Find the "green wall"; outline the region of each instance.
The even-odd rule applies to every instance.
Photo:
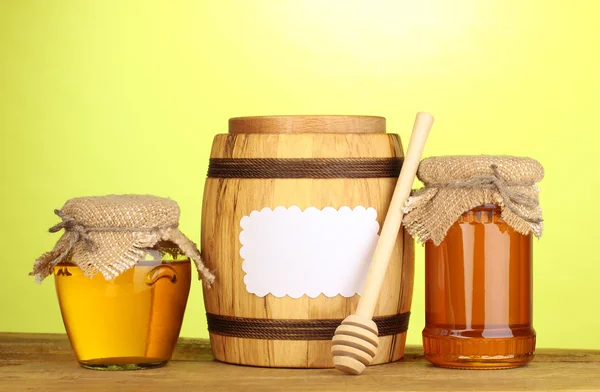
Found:
[[[52,247],[59,235],[46,232],[57,220],[52,211],[71,197],[115,193],[149,193],[174,198],[182,208],[181,229],[193,239],[199,240],[202,191],[212,137],[227,130],[227,119],[234,116],[277,114],[369,114],[386,116],[390,132],[399,132],[406,144],[416,111],[430,111],[437,118],[425,154],[498,154],[529,155],[541,161],[548,172],[540,187],[545,219],[545,235],[535,243],[535,322],[540,346],[600,348],[600,318],[598,314],[600,277],[595,193],[600,184],[595,162],[599,143],[600,35],[597,25],[600,3],[587,1],[347,1],[195,1],[5,0],[0,2],[0,122],[2,275],[0,286],[0,331],[64,332],[51,278],[38,287],[28,275],[34,259]],[[418,344],[424,320],[423,249],[418,246],[412,322],[408,342]],[[200,282],[194,282],[182,335],[207,337]]]

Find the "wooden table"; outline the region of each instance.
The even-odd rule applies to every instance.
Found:
[[[103,372],[83,369],[76,363],[65,335],[0,333],[0,391],[83,391],[87,392],[102,391],[165,391],[169,392],[186,391],[283,391],[287,392],[300,391],[464,391],[587,390],[600,390],[600,351],[540,349],[532,363],[526,367],[508,370],[484,371],[450,370],[432,367],[422,358],[422,349],[416,346],[408,347],[405,358],[401,362],[368,368],[363,375],[357,377],[344,375],[333,369],[276,369],[247,367],[224,364],[214,361],[207,340],[181,339],[171,362],[164,368],[139,371]]]

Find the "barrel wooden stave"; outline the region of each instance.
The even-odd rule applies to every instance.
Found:
[[[256,209],[297,206],[303,210],[309,207],[372,207],[377,210],[377,220],[381,228],[396,181],[395,178],[321,179],[238,179],[208,178],[205,186],[202,225],[202,254],[209,268],[217,273],[217,280],[212,288],[203,290],[206,312],[228,316],[275,319],[342,319],[354,311],[358,303],[359,295],[349,298],[338,296],[331,298],[321,295],[316,298],[302,297],[296,300],[289,297],[278,298],[270,294],[262,298],[247,292],[241,267],[243,260],[239,254],[240,219]],[[254,134],[216,135],[211,158],[339,158],[402,157],[402,147],[397,135],[383,134]],[[324,368],[333,367],[330,351],[332,343],[328,340],[299,341],[250,339],[218,335],[211,332],[210,338],[216,360],[239,364],[274,367]],[[374,316],[392,315],[409,311],[412,297],[414,262],[413,238],[405,234],[399,236]],[[380,337],[380,347],[373,364],[385,363],[402,358],[406,333]]]

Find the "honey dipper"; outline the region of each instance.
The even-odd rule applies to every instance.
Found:
[[[398,179],[372,260],[361,296],[355,314],[346,317],[336,330],[332,342],[332,351],[334,366],[339,370],[343,372],[356,375],[361,374],[372,361],[376,353],[378,345],[378,329],[372,318],[381,289],[392,252],[401,226],[403,214],[402,209],[410,194],[415,176],[419,165],[426,140],[434,120],[429,113],[419,112],[416,117],[403,165]]]

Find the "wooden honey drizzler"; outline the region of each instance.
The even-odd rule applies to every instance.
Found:
[[[372,361],[376,353],[378,345],[378,329],[372,318],[385,276],[389,262],[402,221],[403,213],[402,209],[410,194],[426,140],[434,120],[429,113],[419,112],[416,117],[403,165],[398,179],[372,260],[364,287],[355,314],[348,316],[336,330],[332,342],[332,349],[333,361],[336,368],[343,372],[356,375],[361,374]]]

